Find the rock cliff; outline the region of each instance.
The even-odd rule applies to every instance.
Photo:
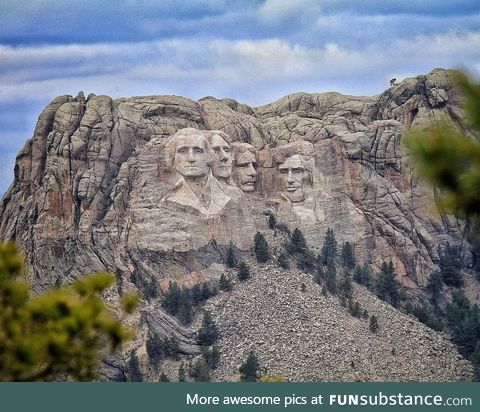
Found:
[[[318,251],[327,228],[332,228],[341,242],[354,242],[357,258],[378,268],[383,260],[391,258],[404,286],[413,288],[423,284],[438,262],[437,246],[446,242],[461,242],[461,229],[456,221],[433,214],[433,196],[411,172],[401,139],[407,129],[444,116],[460,123],[461,99],[452,86],[453,71],[436,69],[429,74],[407,79],[378,96],[357,97],[331,93],[314,94],[296,93],[264,106],[253,108],[230,99],[203,98],[197,101],[175,96],[151,96],[114,99],[107,96],[63,96],[55,98],[40,115],[34,133],[17,156],[14,181],[0,203],[0,240],[15,240],[26,256],[31,286],[37,292],[97,270],[107,270],[115,273],[121,287],[142,288],[152,282],[164,291],[172,279],[187,286],[220,278],[226,248],[232,242],[239,253],[249,253],[256,231],[267,231],[266,214],[274,213],[278,221],[292,228],[300,227],[310,246]],[[198,353],[189,334],[154,305],[144,316],[149,328],[166,335],[176,332],[184,343],[186,353]],[[308,379],[312,377],[298,373],[297,378]]]

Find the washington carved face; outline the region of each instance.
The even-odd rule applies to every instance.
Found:
[[[255,189],[255,185],[257,178],[257,173],[255,169],[256,163],[256,159],[255,154],[248,150],[236,154],[235,164],[236,164],[235,172],[234,176],[237,183],[243,192],[253,192]]]
[[[177,172],[184,176],[184,177],[193,179],[203,177],[208,175],[210,168],[211,158],[208,149],[208,144],[207,140],[201,132],[194,135],[184,136],[177,137],[174,156],[174,166]]]
[[[305,177],[306,172],[300,155],[294,155],[286,159],[284,163],[279,166],[279,170],[281,175],[283,187],[283,193],[293,202],[299,202],[304,200],[303,182]]]
[[[210,138],[210,144],[212,148],[214,155],[212,166],[212,171],[214,176],[221,178],[226,179],[230,177],[232,172],[232,160],[231,151],[229,145],[220,135],[216,134]]]

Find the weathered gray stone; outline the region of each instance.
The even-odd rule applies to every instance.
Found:
[[[217,265],[221,263],[230,242],[244,255],[250,250],[255,232],[267,230],[265,213],[273,212],[281,224],[302,229],[311,248],[319,252],[327,228],[332,227],[340,242],[353,241],[358,261],[367,261],[377,269],[386,258],[392,261],[404,285],[413,288],[423,285],[438,261],[437,246],[445,242],[456,243],[462,240],[462,230],[454,219],[432,215],[433,195],[410,171],[407,154],[402,146],[402,137],[409,128],[444,116],[460,122],[461,99],[452,87],[453,71],[436,69],[427,75],[407,79],[391,87],[379,96],[357,97],[331,93],[316,94],[296,93],[264,106],[253,108],[230,99],[207,97],[197,101],[175,96],[152,96],[113,100],[107,96],[85,95],[56,97],[41,113],[32,137],[18,155],[15,167],[15,180],[0,203],[0,240],[15,240],[25,253],[32,288],[37,292],[60,282],[68,282],[86,273],[98,270],[113,271],[130,288],[132,275],[164,285],[173,280],[186,285],[218,279]],[[167,144],[179,129],[222,130],[232,149],[250,147],[253,155],[248,166],[256,174],[245,186],[241,185],[242,150],[232,150],[232,176],[212,175],[201,185],[192,184],[175,166],[175,156]],[[160,333],[178,333],[186,353],[196,353],[193,337],[176,325],[172,327],[158,305],[144,303],[148,324]],[[303,175],[294,184],[285,181],[300,163]],[[284,309],[304,316],[288,301]],[[309,334],[308,328],[297,331],[302,338]],[[314,378],[298,372],[294,377],[305,379]],[[294,186],[301,182],[301,189],[294,196]],[[273,284],[265,296],[275,293]],[[272,356],[280,357],[277,346]],[[412,379],[422,379],[419,371]],[[453,372],[444,379],[455,379]],[[289,335],[278,328],[275,333]],[[325,360],[317,353],[318,363]]]

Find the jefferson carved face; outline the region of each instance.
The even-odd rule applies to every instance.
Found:
[[[214,154],[214,159],[212,165],[212,171],[214,176],[221,178],[226,179],[230,177],[232,172],[232,159],[230,147],[228,143],[218,134],[214,134],[214,135],[210,137],[210,144]]]
[[[300,202],[304,200],[303,182],[305,177],[306,171],[303,165],[302,159],[300,155],[294,155],[286,159],[284,163],[279,166],[279,170],[282,178],[283,192],[292,202]]]
[[[255,154],[247,150],[243,152],[236,153],[235,160],[236,165],[234,175],[235,180],[243,192],[253,192],[255,189],[255,184],[257,179],[256,164],[256,159]]]
[[[208,175],[210,168],[210,164],[212,160],[208,148],[208,142],[204,135],[201,132],[178,136],[175,141],[174,166],[176,171],[188,179],[193,179],[203,177]]]

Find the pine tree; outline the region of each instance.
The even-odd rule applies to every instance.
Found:
[[[462,286],[463,282],[462,276],[460,272],[463,266],[461,257],[460,248],[448,244],[445,248],[439,250],[439,256],[440,260],[439,264],[441,273],[444,281],[446,285],[457,287]]]
[[[317,262],[317,260],[313,252],[307,249],[302,253],[298,254],[297,259],[297,265],[299,269],[305,272],[309,273],[313,273],[315,270]]]
[[[284,269],[288,269],[290,266],[288,258],[286,253],[283,252],[279,254],[277,262],[280,267]]]
[[[200,285],[197,283],[192,287],[190,292],[191,296],[192,303],[193,305],[197,305],[203,300],[202,291]]]
[[[179,382],[186,382],[186,375],[185,366],[183,362],[182,362],[179,369],[178,374],[178,378]]]
[[[341,278],[339,282],[338,283],[338,290],[340,295],[346,297],[344,298],[350,299],[352,296],[353,292],[353,288],[351,278],[349,274],[345,273]]]
[[[260,365],[256,356],[252,350],[248,356],[244,363],[240,366],[239,371],[241,374],[241,381],[246,382],[253,382],[257,381],[259,377],[259,373]]]
[[[336,270],[334,265],[332,261],[331,260],[327,266],[326,275],[325,274],[326,280],[326,286],[328,290],[331,294],[336,294],[337,290],[336,274]]]
[[[166,374],[162,372],[160,375],[159,380],[159,382],[170,382],[170,381]]]
[[[323,264],[326,265],[331,262],[334,263],[336,258],[337,250],[337,242],[333,230],[330,228],[328,228],[325,235],[324,239],[324,243],[322,249],[322,254]]]
[[[353,279],[358,283],[365,286],[370,289],[372,287],[373,283],[370,266],[369,268],[366,262],[363,266],[357,265],[355,268],[353,275]]]
[[[238,275],[238,279],[243,282],[243,281],[247,280],[250,276],[250,270],[248,266],[245,262],[241,261],[239,265]]]
[[[226,263],[229,268],[233,268],[236,267],[237,263],[236,255],[235,254],[234,247],[232,242],[231,241],[227,250]]]
[[[130,354],[130,358],[128,364],[128,369],[129,381],[136,382],[142,382],[143,380],[143,375],[140,369],[138,357],[134,351],[133,350]]]
[[[220,359],[220,352],[218,347],[214,346],[210,349],[204,346],[201,349],[202,355],[209,368],[214,371],[218,366]]]
[[[233,287],[232,284],[231,280],[225,276],[226,275],[222,273],[222,274],[219,281],[219,285],[221,290],[228,291],[232,290]]]
[[[444,285],[442,274],[439,272],[433,272],[429,277],[427,285],[427,289],[430,294],[430,298],[433,305],[437,306],[439,298],[440,298]]]
[[[343,244],[342,249],[341,257],[342,261],[342,265],[348,269],[354,269],[356,265],[356,261],[353,247],[351,243],[347,241]]]
[[[275,216],[271,213],[269,215],[268,222],[269,228],[273,230],[276,226],[276,220]]]
[[[160,361],[163,358],[164,354],[162,346],[162,341],[157,334],[153,333],[149,333],[147,337],[146,343],[146,347],[147,353],[150,363],[156,368],[157,368]]]
[[[480,341],[478,341],[476,345],[476,347],[473,353],[471,354],[470,359],[471,362],[474,367],[474,375],[475,373],[474,381],[479,382],[480,382]]]
[[[264,263],[268,261],[270,259],[270,255],[268,247],[268,244],[263,234],[257,232],[254,239],[254,248],[256,256],[258,262]]]
[[[118,322],[119,316],[108,309],[101,297],[102,292],[115,284],[115,276],[100,272],[94,275],[85,276],[68,285],[38,294],[30,292],[24,280],[26,278],[24,261],[13,243],[0,244],[0,381],[43,381],[72,380],[86,381],[95,379],[101,358],[109,353],[114,353],[120,345],[131,337],[131,333]],[[122,311],[130,313],[134,311],[138,295],[124,294],[121,299]]]
[[[213,296],[213,294],[209,287],[208,287],[207,283],[203,283],[201,290],[202,301],[208,300],[209,298]]]
[[[191,378],[196,382],[210,382],[211,380],[210,372],[209,368],[207,364],[203,358],[199,358],[191,367],[189,373]]]
[[[287,249],[288,251],[291,255],[299,253],[304,253],[307,249],[307,244],[303,234],[297,227],[293,232]]]
[[[205,311],[203,317],[202,324],[197,334],[197,344],[203,346],[209,346],[216,342],[219,336],[219,332],[215,323],[209,312]]]
[[[375,333],[379,330],[379,326],[378,321],[375,315],[371,315],[370,320],[369,326],[369,330],[373,333]]]
[[[381,267],[381,271],[377,279],[376,288],[378,297],[388,302],[393,306],[397,306],[400,300],[401,296],[401,287],[400,283],[396,279],[396,275],[394,270],[393,263],[390,261],[389,263],[383,262]]]
[[[318,265],[317,268],[317,270],[314,277],[314,281],[319,285],[322,283],[325,278],[325,273],[322,265]]]

